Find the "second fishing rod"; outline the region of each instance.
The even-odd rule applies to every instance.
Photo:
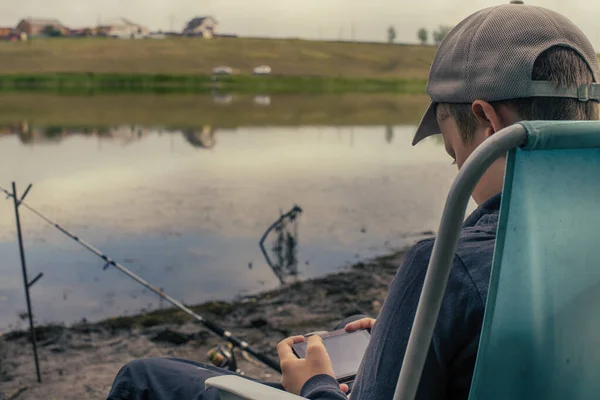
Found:
[[[201,316],[185,305],[151,284],[122,265],[109,257],[98,249],[64,228],[24,202],[17,199],[20,205],[24,207],[47,223],[51,225],[92,253],[101,258],[105,262],[104,269],[112,266],[155,293],[162,298],[189,315],[197,322],[202,324],[208,329],[214,333],[224,338],[234,346],[251,355],[266,365],[278,372],[281,373],[281,369],[278,362],[254,349],[246,342],[236,337],[230,332],[222,328]],[[0,191],[4,192],[9,198],[15,195],[0,187]]]

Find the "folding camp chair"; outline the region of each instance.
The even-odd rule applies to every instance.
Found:
[[[490,165],[508,152],[507,164],[490,285],[478,354],[469,400],[521,400],[600,399],[600,232],[600,173],[600,122],[539,121],[518,123],[497,133],[483,143],[469,158],[459,173],[449,194],[433,251],[395,394],[393,400],[414,400],[441,304],[469,199],[474,187]],[[237,377],[226,376],[207,380],[205,385],[220,388],[224,400],[301,399],[295,396]]]

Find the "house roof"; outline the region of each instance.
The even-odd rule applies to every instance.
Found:
[[[204,17],[196,17],[190,20],[187,24],[184,30],[187,30],[194,29],[201,25],[208,19],[212,20],[216,25],[217,22],[214,17],[206,16]]]
[[[44,26],[52,25],[50,26],[64,26],[59,20],[55,19],[45,19],[31,18],[27,18],[23,20],[31,25]]]
[[[115,26],[129,26],[142,27],[142,25],[136,23],[129,20],[125,18],[115,18],[117,19],[109,20],[108,22],[104,22],[103,21],[102,26],[106,27]]]

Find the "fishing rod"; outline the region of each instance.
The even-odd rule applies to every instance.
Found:
[[[167,294],[162,290],[152,285],[145,280],[82,239],[48,218],[38,211],[19,199],[16,199],[19,205],[23,206],[47,223],[51,225],[89,251],[105,261],[104,270],[111,266],[116,268],[134,280],[195,319],[199,323],[203,324],[208,329],[219,336],[224,338],[234,346],[251,355],[262,362],[269,367],[280,373],[281,369],[278,362],[267,356],[260,353],[254,349],[246,342],[236,337],[230,332],[222,328],[201,316],[182,303]],[[0,191],[4,192],[9,198],[15,196],[0,186]]]

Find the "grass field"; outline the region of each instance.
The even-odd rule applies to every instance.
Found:
[[[101,73],[55,73],[57,74],[0,75],[0,90],[6,92],[24,91],[35,92],[54,92],[75,94],[110,93],[132,92],[141,93],[197,93],[228,92],[257,94],[262,93],[274,94],[297,93],[313,94],[376,93],[423,94],[427,83],[423,80],[359,78],[315,76],[251,76],[243,75],[218,77],[217,81],[212,82],[212,77],[208,75],[131,74]]]
[[[226,64],[240,74],[249,75],[254,67],[264,64],[270,65],[276,75],[306,76],[349,77],[357,78],[426,79],[429,67],[434,55],[435,47],[424,46],[272,39],[224,38],[209,40],[193,38],[169,38],[162,40],[149,39],[139,40],[124,40],[104,38],[50,38],[32,40],[28,42],[0,42],[0,52],[2,59],[0,66],[0,75],[13,74],[31,75],[63,72],[138,74],[173,74],[177,75],[210,74],[214,67]]]
[[[240,126],[345,125],[393,125],[417,123],[428,104],[428,97],[424,95],[403,96],[379,94],[358,94],[338,96],[328,95],[315,96],[301,95],[286,95],[272,96],[270,107],[260,106],[253,103],[253,96],[235,95],[229,105],[217,104],[211,96],[187,95],[171,95],[167,96],[128,94],[113,96],[104,95],[84,96],[64,96],[45,94],[0,94],[0,126],[25,122],[35,125],[74,127],[83,126],[111,126],[127,124],[136,124],[169,128],[199,128],[207,125],[219,128],[232,128]]]
[[[92,90],[106,92],[184,92],[205,93],[215,89],[210,75],[214,67],[225,65],[234,69],[234,76],[219,77],[219,89],[231,92],[304,93],[347,93],[354,92],[423,94],[430,63],[435,51],[435,47],[368,43],[328,42],[300,40],[231,38],[208,40],[193,38],[169,38],[162,40],[124,40],[105,38],[46,38],[23,42],[0,42],[0,91],[42,90],[60,92],[88,92]],[[250,76],[254,67],[265,64],[271,66],[274,76],[264,77]]]

